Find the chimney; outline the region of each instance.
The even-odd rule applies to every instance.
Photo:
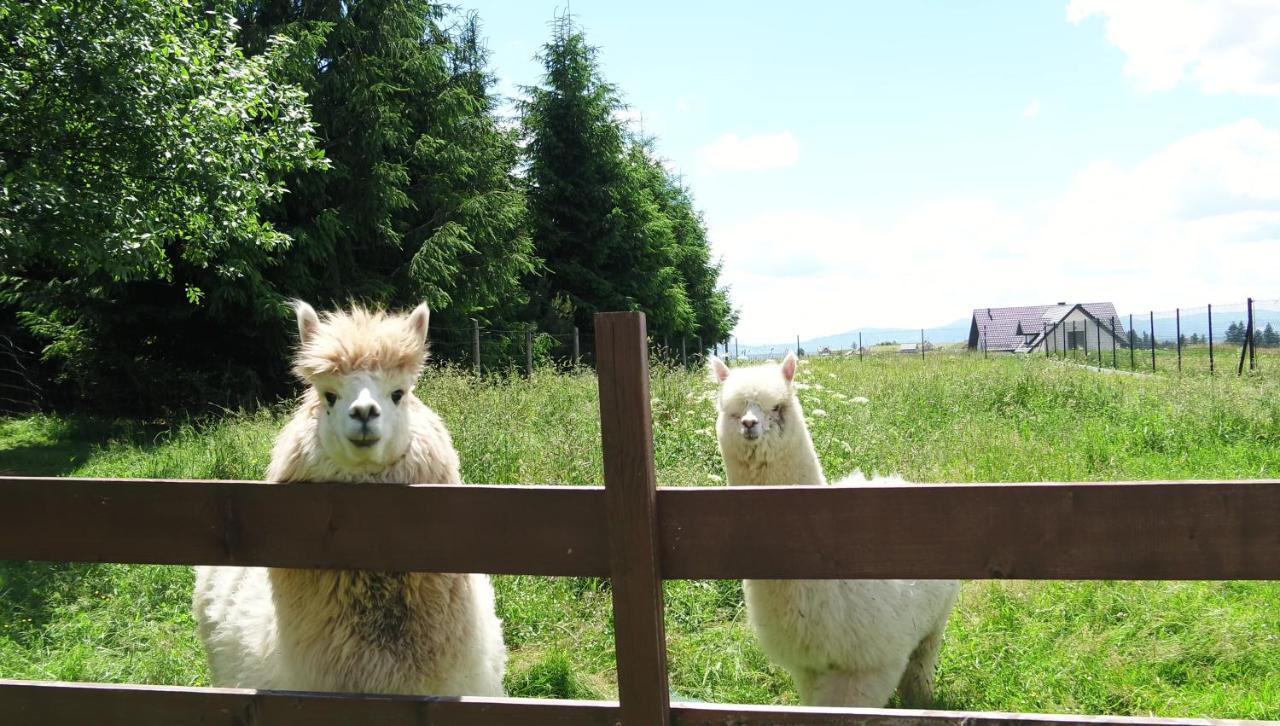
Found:
[[[1067,303],[1061,301],[1057,303],[1055,303],[1059,306],[1065,306],[1066,304]]]

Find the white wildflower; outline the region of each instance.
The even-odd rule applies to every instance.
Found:
[[[811,388],[810,384],[799,382],[795,382],[794,387],[798,390],[807,390]]]
[[[851,399],[851,403],[858,404],[864,404],[869,403],[869,399],[863,396],[856,396]]]
[[[713,474],[709,474],[708,477],[712,482],[719,483],[723,481],[723,477]]]
[[[827,417],[827,412],[823,409],[813,409],[812,415],[820,417]]]

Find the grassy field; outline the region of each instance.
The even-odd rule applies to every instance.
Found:
[[[830,479],[854,470],[896,472],[918,481],[1017,481],[1280,477],[1280,364],[1247,378],[1106,375],[1043,360],[938,355],[925,359],[815,360],[801,367],[802,397]],[[1280,582],[967,582],[943,648],[938,691],[943,706],[957,709],[1280,718]],[[197,685],[207,683],[207,671],[188,611],[190,568],[0,563],[0,677]],[[440,412],[454,433],[468,482],[587,484],[602,477],[594,377],[541,371],[530,380],[474,379],[454,371],[429,373],[418,393]],[[0,420],[0,471],[55,475],[203,478],[259,478],[283,412],[275,410],[168,427],[50,417]],[[593,579],[501,577],[495,579],[510,655],[507,686],[512,695],[592,698],[616,695],[607,584]],[[721,702],[796,703],[787,674],[767,664],[749,631],[737,581],[667,582],[667,628],[673,687],[680,697]],[[716,486],[723,475],[714,441],[711,388],[700,373],[654,369],[653,400],[659,480],[663,485]]]

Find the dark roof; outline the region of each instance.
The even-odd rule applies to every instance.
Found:
[[[982,308],[974,310],[970,336],[970,347],[975,347],[985,333],[987,351],[993,352],[1026,350],[1037,343],[1046,326],[1050,328],[1060,321],[1075,308],[1075,304],[1054,304],[996,308]],[[1117,336],[1124,336],[1124,326],[1111,302],[1097,302],[1079,304],[1085,312],[1109,328],[1111,319],[1115,321]],[[1037,336],[1028,341],[1026,334]],[[1018,334],[1019,329],[1026,335]]]

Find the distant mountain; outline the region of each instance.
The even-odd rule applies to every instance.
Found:
[[[806,352],[814,353],[825,347],[835,350],[856,350],[861,332],[862,345],[867,347],[886,342],[907,343],[919,343],[921,336],[921,328],[900,328],[871,327],[859,329],[853,329],[842,333],[801,340],[800,345]],[[940,326],[923,329],[925,339],[935,345],[967,341],[971,319],[965,318]],[[729,351],[747,357],[781,357],[789,350],[794,350],[797,342],[791,341],[772,344],[740,345],[737,351]]]

